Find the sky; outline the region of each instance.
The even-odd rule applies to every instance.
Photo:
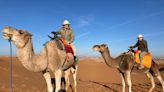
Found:
[[[75,41],[74,43],[77,50],[77,55],[91,56],[100,55],[92,50],[92,46],[96,44],[100,44],[104,43],[108,45],[112,56],[117,56],[122,53],[128,51],[128,46],[136,44],[137,39],[136,39],[139,34],[143,34],[146,40],[148,41],[149,51],[153,53],[154,56],[158,56],[163,57],[164,55],[164,0],[0,0],[0,31],[6,26],[10,26],[14,27],[18,29],[25,29],[33,34],[33,43],[35,52],[39,53],[43,47],[43,45],[46,41],[50,41],[47,35],[49,35],[51,31],[58,31],[62,26],[63,20],[69,20],[74,31],[75,35]],[[2,38],[2,33],[0,33],[0,56],[9,55],[9,43]],[[16,55],[16,48],[13,44],[13,54]]]

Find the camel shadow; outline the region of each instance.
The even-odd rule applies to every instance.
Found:
[[[119,92],[113,88],[110,87],[104,84],[98,82],[92,81],[88,81],[90,82],[104,87],[108,89],[112,90],[112,92]]]
[[[64,77],[61,78],[61,83],[62,89],[59,90],[59,92],[66,92],[66,90],[64,89],[66,85],[66,82]],[[54,92],[55,92],[56,85],[55,87],[56,83],[55,78],[51,78],[51,83],[52,83],[54,88]],[[69,85],[69,86],[71,90],[71,92],[74,92],[72,85]]]

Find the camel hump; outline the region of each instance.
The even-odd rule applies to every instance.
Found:
[[[55,46],[56,44],[56,42],[54,41],[48,41],[47,43],[46,41],[46,46]]]
[[[69,44],[67,44],[69,43],[65,41],[67,40],[62,39],[61,40],[57,40],[53,41],[53,40],[46,43],[46,46],[49,46],[60,49],[61,50],[65,50],[66,53],[70,53],[74,55],[74,53],[71,45]]]

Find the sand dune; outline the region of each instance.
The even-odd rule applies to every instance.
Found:
[[[121,92],[121,79],[117,70],[108,67],[103,63],[101,59],[85,58],[84,58],[79,61],[78,78],[78,87],[77,85],[78,92]],[[43,78],[41,73],[34,73],[29,71],[25,69],[17,59],[18,58],[13,58],[13,82],[14,92],[47,92],[46,89],[46,84],[44,78]],[[9,92],[10,90],[10,71],[9,58],[7,57],[0,57],[0,92]],[[133,73],[132,77],[133,81],[133,92],[147,92],[150,87],[150,83],[145,74],[142,73],[140,74]],[[156,79],[156,83],[157,85],[154,91],[152,92],[161,92],[161,86],[160,86],[158,81]],[[163,63],[161,64],[160,62],[160,67],[162,71],[164,64]],[[164,71],[160,72],[162,73],[162,77],[164,78]],[[70,87],[69,91],[72,92]]]

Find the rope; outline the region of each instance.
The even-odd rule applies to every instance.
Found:
[[[9,40],[10,46],[10,92],[13,92],[13,85],[12,72],[12,49],[11,38],[11,36]]]

